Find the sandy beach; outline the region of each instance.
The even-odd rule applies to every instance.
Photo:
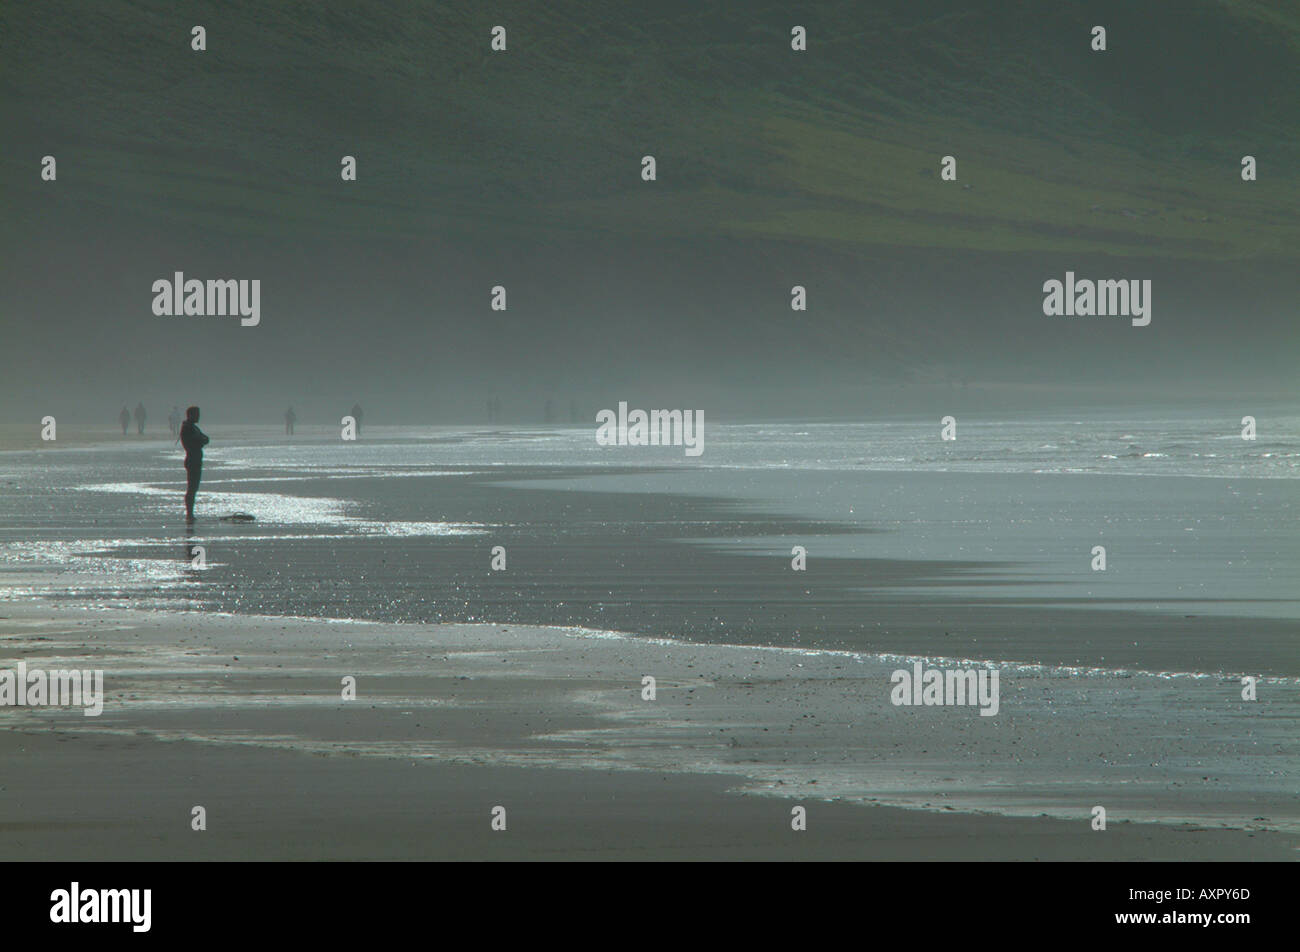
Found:
[[[674,457],[604,456],[583,429],[391,428],[352,446],[317,432],[288,443],[272,427],[216,427],[195,525],[182,521],[176,448],[157,439],[104,439],[103,429],[52,447],[0,454],[0,668],[103,670],[103,711],[8,705],[0,709],[0,857],[58,859],[504,859],[1295,860],[1300,839],[1295,737],[1300,733],[1300,653],[1295,648],[1293,483],[1273,450],[1224,456],[1196,422],[1169,420],[1153,438],[1130,420],[1095,429],[1045,419],[1016,429],[989,423],[975,448],[935,451],[910,424],[721,426],[713,430],[709,467]],[[999,675],[996,715],[973,704],[895,705],[896,671]],[[1089,547],[1100,539],[1111,551],[1112,571],[1089,570]],[[207,829],[191,830],[193,808],[205,808]],[[806,567],[792,565],[792,546],[808,548]],[[233,510],[254,515],[252,523],[221,522]],[[492,829],[494,807],[505,808],[505,830]],[[1071,447],[1065,465],[1049,440]]]
[[[1244,706],[1233,683],[1143,675],[1082,677],[1045,668],[1003,673],[1000,715],[982,719],[974,708],[891,706],[889,675],[903,660],[845,653],[632,639],[589,630],[491,625],[410,625],[142,612],[6,603],[0,621],[4,657],[46,667],[104,670],[104,712],[97,718],[69,708],[9,708],[0,735],[0,855],[7,859],[876,859],[1033,860],[1294,859],[1300,843],[1297,797],[1286,773],[1298,714],[1291,688]],[[1241,770],[1209,776],[1197,767],[1199,736],[1218,736]],[[1107,830],[1093,831],[1090,810],[1099,803],[1107,809]],[[207,809],[207,831],[190,830],[191,808]],[[807,808],[807,831],[791,830],[791,808]],[[491,830],[492,807],[506,807],[507,830]],[[644,676],[656,678],[656,700],[641,699]],[[356,700],[342,700],[340,684],[356,677]]]

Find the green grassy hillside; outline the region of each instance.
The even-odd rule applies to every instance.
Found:
[[[23,149],[4,149],[0,164],[10,199],[34,198],[40,154],[56,154],[65,197],[160,222],[181,221],[235,234],[281,236],[601,233],[774,238],[868,253],[879,246],[1077,252],[1214,260],[1293,253],[1299,244],[1300,7],[1264,2],[1108,3],[826,3],[792,8],[785,2],[576,2],[420,3],[358,0],[336,8],[310,2],[204,4],[67,2],[0,6],[4,123]],[[358,187],[341,188],[337,164],[344,153],[359,158]],[[1238,162],[1246,152],[1258,156],[1260,182],[1241,183]],[[489,29],[498,22],[508,28],[509,52],[489,53]],[[788,31],[797,22],[809,29],[809,51],[791,52]],[[208,51],[191,52],[188,31],[197,22],[208,30]],[[957,156],[959,182],[939,181],[939,158]],[[656,155],[660,181],[640,182],[640,157]],[[1092,24],[1107,25],[1109,50],[1089,51]]]

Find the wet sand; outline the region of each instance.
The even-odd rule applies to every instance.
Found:
[[[10,533],[37,542],[33,558],[0,574],[0,663],[104,669],[108,697],[101,718],[61,709],[0,708],[0,856],[7,858],[465,858],[1294,859],[1300,842],[1296,623],[1286,619],[1074,606],[1016,577],[1010,561],[816,556],[810,572],[790,571],[792,542],[888,539],[882,526],[801,515],[725,495],[731,474],[715,473],[719,492],[583,491],[571,481],[656,468],[366,462],[398,473],[353,472],[332,455],[324,473],[311,450],[301,471],[253,459],[209,466],[211,484],[268,502],[270,517],[247,526],[220,524],[209,506],[192,530],[179,521],[172,460],[151,452],[81,457],[23,485]],[[810,499],[831,480],[851,479],[855,498],[893,500],[901,485],[913,491],[904,514],[929,500],[990,486],[1011,500],[1042,479],[1065,499],[1118,490],[1061,476],[867,473],[799,476]],[[939,668],[997,664],[1002,681],[998,715],[981,718],[976,707],[894,707],[890,674],[919,660]],[[1218,482],[1144,478],[1139,491],[1190,511]],[[126,478],[155,489],[151,495],[67,487]],[[1252,500],[1275,500],[1285,483],[1233,483]],[[351,499],[344,515],[319,521],[313,504]],[[1240,675],[1260,675],[1257,701],[1242,700]],[[509,549],[509,571],[489,570],[490,547]],[[208,808],[208,831],[189,830],[191,806]],[[793,806],[808,808],[808,830],[789,829]],[[490,829],[494,805],[507,807],[507,831]],[[191,566],[191,544],[206,545],[207,567]],[[357,700],[340,698],[342,678],[357,678]],[[438,525],[472,525],[476,534],[436,534]],[[1092,830],[1092,809],[1107,809],[1107,830]],[[656,678],[655,699],[641,698],[643,677]]]
[[[1297,706],[1264,682],[1259,701],[1247,706],[1230,680],[1003,670],[1000,714],[982,719],[974,707],[906,708],[889,704],[889,673],[903,662],[864,655],[623,638],[587,631],[494,625],[345,624],[277,618],[82,610],[69,605],[0,605],[3,657],[49,668],[103,668],[106,709],[97,719],[69,709],[5,708],[0,742],[0,857],[7,859],[508,859],[1294,859],[1300,840],[1293,772]],[[1208,776],[1198,764],[1206,737],[1215,737],[1226,768]],[[208,830],[190,831],[192,806],[207,808]],[[795,804],[809,811],[806,832],[789,828]],[[341,678],[357,678],[357,700],[341,700]],[[1107,830],[1091,830],[1091,808],[1107,808]],[[506,831],[491,830],[491,809],[507,809]],[[640,696],[646,674],[658,681],[655,701]]]
[[[589,492],[557,487],[570,478],[654,472],[649,467],[503,466],[486,473],[482,467],[439,465],[456,475],[397,479],[368,476],[284,480],[283,472],[242,469],[240,493],[278,492],[293,500],[358,499],[360,516],[380,528],[415,519],[434,524],[477,527],[475,534],[339,536],[340,528],[219,523],[217,517],[237,503],[215,503],[210,491],[223,488],[221,467],[210,465],[195,527],[183,524],[180,481],[162,484],[175,490],[175,504],[152,523],[136,496],[108,493],[61,517],[58,533],[122,534],[109,556],[134,562],[131,575],[108,583],[120,588],[123,606],[158,595],[144,567],[170,572],[166,604],[238,613],[421,622],[500,622],[521,625],[583,625],[705,642],[730,641],[1139,670],[1300,677],[1299,625],[1293,619],[1224,614],[1222,599],[1215,615],[1166,597],[1109,601],[1102,590],[1068,599],[1039,595],[1040,585],[1016,575],[1017,565],[1000,559],[819,557],[819,544],[837,536],[886,536],[875,526],[788,515],[721,496],[659,492]],[[1016,487],[1066,476],[854,473],[862,497],[883,495],[905,481],[937,496],[965,491],[976,483]],[[1219,481],[1141,478],[1149,494]],[[794,542],[809,546],[812,569],[791,572],[790,551]],[[209,569],[189,572],[189,545],[206,544]],[[509,552],[509,571],[489,571],[489,550],[499,544]],[[722,545],[744,537],[777,540],[748,551]],[[1274,496],[1289,493],[1288,483],[1276,480],[1257,483]],[[91,524],[90,519],[114,520],[129,512],[139,526]],[[84,585],[76,597],[98,603],[103,593]],[[1278,577],[1276,596],[1295,596]]]

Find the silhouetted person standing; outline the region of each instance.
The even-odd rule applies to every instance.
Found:
[[[168,417],[169,431],[172,436],[176,438],[181,420],[179,409],[174,405]]]
[[[143,435],[145,430],[145,424],[147,416],[145,409],[141,401],[134,410],[134,415],[137,426],[138,435]]]
[[[127,435],[129,425],[131,416],[128,408],[124,405],[119,415],[119,420],[122,430],[123,435]]]
[[[292,407],[288,407],[284,415],[286,435],[293,435],[294,431],[294,425],[296,421],[296,415]]]
[[[361,406],[357,402],[351,410],[351,415],[355,421],[355,430],[357,438],[360,438],[363,413]]]
[[[187,473],[187,487],[185,497],[187,521],[193,522],[195,500],[201,477],[203,447],[209,442],[209,438],[199,430],[197,423],[201,413],[197,406],[189,406],[186,412],[186,418],[180,429],[180,440],[186,452],[184,465]]]

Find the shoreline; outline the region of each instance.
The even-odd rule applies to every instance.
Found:
[[[957,836],[980,859],[1188,859],[1295,858],[1300,842],[1300,812],[1288,781],[1298,705],[1262,694],[1253,706],[1230,700],[1234,684],[1145,674],[1004,672],[1000,714],[982,719],[974,708],[901,708],[890,705],[888,676],[899,660],[857,653],[770,646],[716,645],[542,626],[325,622],[280,617],[80,609],[64,605],[0,603],[0,638],[6,657],[48,667],[103,668],[105,713],[89,719],[78,710],[7,708],[0,756],[6,764],[0,837],[6,855],[17,855],[35,820],[12,809],[94,814],[103,751],[118,751],[135,765],[115,796],[161,810],[169,772],[182,766],[196,776],[256,779],[270,771],[290,789],[319,782],[346,785],[340,811],[386,810],[385,829],[416,830],[427,815],[384,807],[386,784],[397,783],[396,801],[451,783],[465,845],[491,831],[482,798],[524,803],[536,792],[553,797],[549,819],[518,846],[478,843],[492,857],[583,857],[708,858],[726,856],[787,858],[790,805],[807,805],[810,832],[826,821],[850,839],[828,838],[806,858],[964,858],[934,837]],[[303,818],[272,799],[240,815],[282,838],[248,857],[416,858],[396,841],[377,855],[359,842],[316,849],[282,839]],[[117,833],[108,821],[92,838],[104,859],[176,856],[146,834]],[[656,848],[657,831],[695,829],[697,809],[714,812],[716,828],[763,824],[700,841]],[[563,803],[577,791],[606,791],[618,810],[590,806],[587,826],[563,815]],[[1228,755],[1213,778],[1197,766],[1198,738],[1216,737]],[[1108,830],[1092,831],[1089,810],[1098,803],[1107,808]],[[75,857],[87,832],[68,828],[65,847]],[[357,701],[340,699],[341,678],[357,678]],[[640,697],[645,674],[657,678],[655,702]],[[56,777],[71,789],[45,806]],[[188,835],[188,814],[176,816],[175,837]],[[448,843],[433,856],[462,855]],[[880,857],[866,847],[892,842]],[[657,789],[680,791],[661,801]]]

